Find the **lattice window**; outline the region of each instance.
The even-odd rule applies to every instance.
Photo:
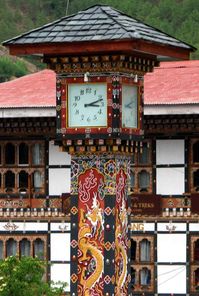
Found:
[[[131,174],[130,184],[131,192],[134,193],[142,193],[140,194],[152,193],[152,152],[151,141],[145,141],[141,144],[143,145],[137,149],[137,153],[134,153],[132,157]]]
[[[154,237],[151,235],[144,235],[146,236],[138,235],[136,236],[134,235],[131,240],[131,276],[132,280],[131,283],[132,291],[137,292],[146,292],[144,291],[153,292],[154,290]]]
[[[26,194],[34,196],[36,194],[45,194],[45,188],[44,184],[45,176],[44,145],[44,141],[27,141],[19,142],[21,141],[10,142],[12,141],[6,142],[2,141],[0,144],[0,194]]]

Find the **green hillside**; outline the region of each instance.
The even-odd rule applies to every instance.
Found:
[[[66,15],[67,5],[68,7],[67,14],[71,14],[95,4],[107,4],[126,13],[131,16],[141,20],[148,24],[160,29],[171,35],[196,47],[199,48],[199,0],[122,0],[124,1],[116,0],[50,0],[0,0],[0,42],[42,25],[48,23]],[[199,59],[199,50],[192,54],[192,59]],[[0,74],[1,72],[1,62],[2,56],[0,56]]]

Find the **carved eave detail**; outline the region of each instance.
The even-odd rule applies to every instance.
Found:
[[[159,65],[156,57],[140,56],[131,55],[127,54],[116,54],[111,54],[104,55],[76,56],[44,56],[44,62],[47,63],[48,67],[53,70],[57,73],[64,73],[76,75],[79,73],[83,73],[87,72],[94,73],[108,73],[112,72],[131,73],[143,76],[147,72],[152,72],[154,67]]]

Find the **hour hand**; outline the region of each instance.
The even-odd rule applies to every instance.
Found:
[[[89,106],[94,107],[100,107],[100,105],[96,103],[102,102],[100,101],[103,101],[103,99],[99,99],[97,100],[87,104],[84,104],[84,107],[91,107]]]

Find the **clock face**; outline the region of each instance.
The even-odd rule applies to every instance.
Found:
[[[107,87],[105,83],[76,83],[74,84],[68,84],[68,125],[70,127],[103,127],[107,126]]]
[[[122,127],[125,128],[125,127],[130,128],[137,128],[138,126],[138,118],[137,114],[138,102],[138,97],[137,93],[138,91],[137,86],[129,85],[123,85],[122,88]]]

